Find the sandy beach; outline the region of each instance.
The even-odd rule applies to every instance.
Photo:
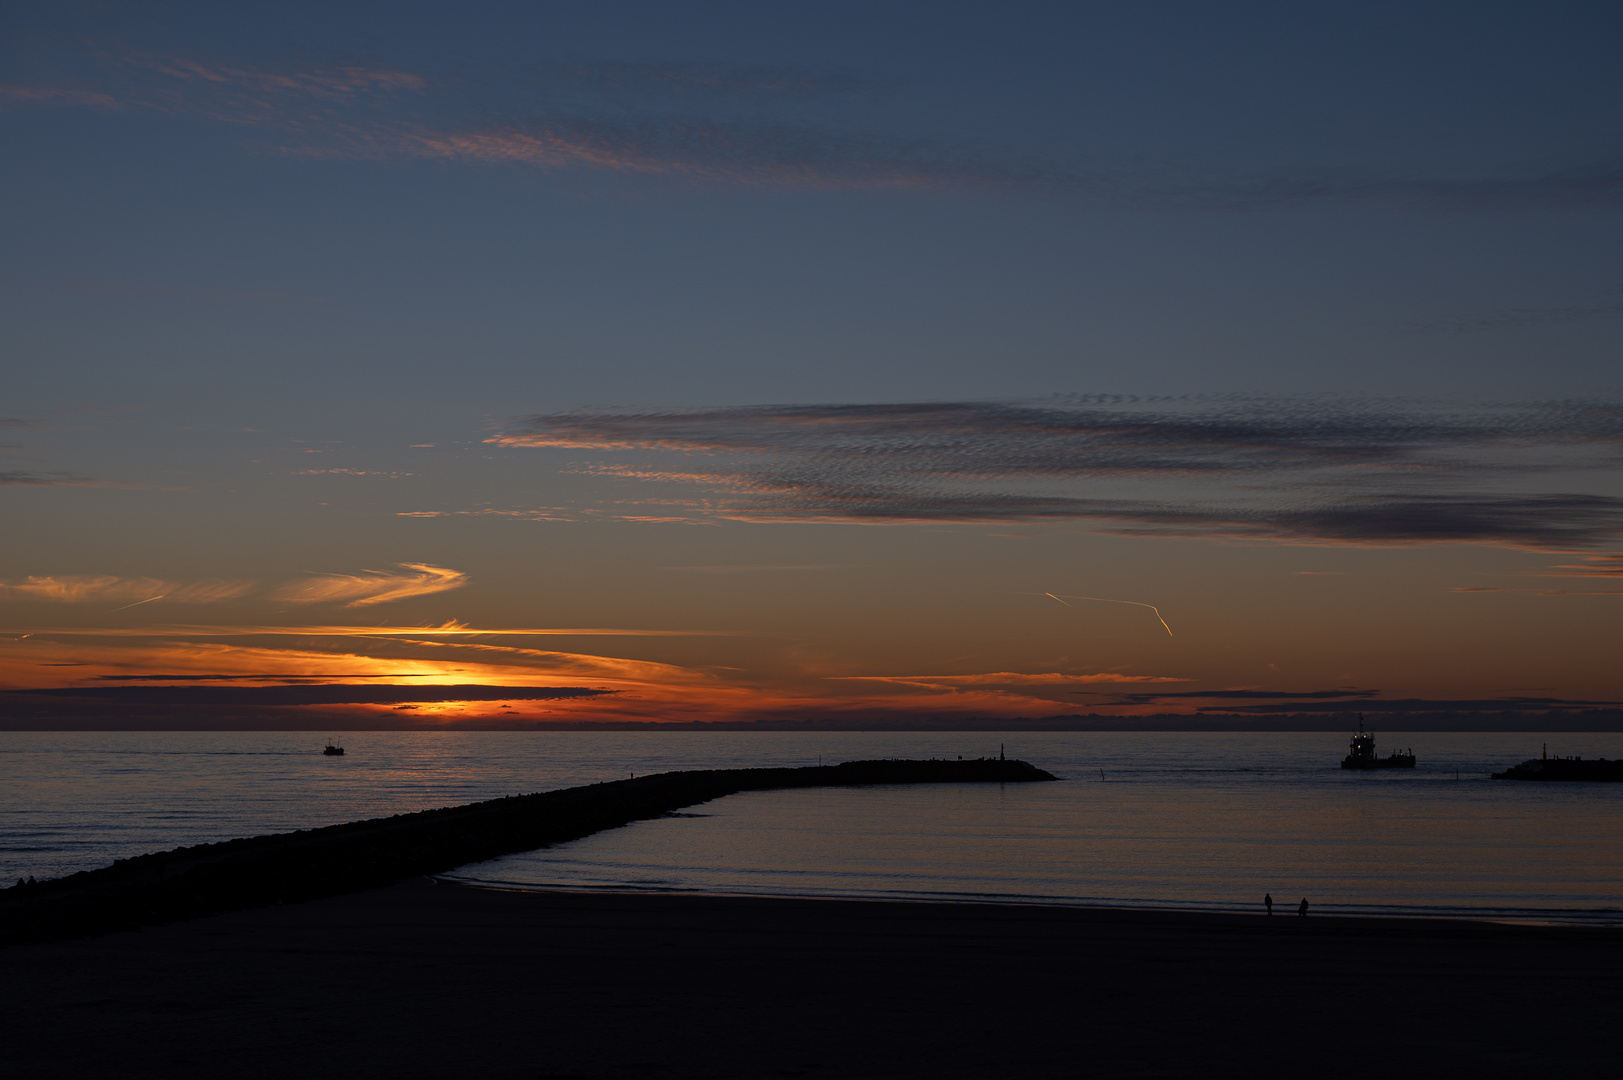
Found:
[[[495,1078],[912,1077],[1551,1075],[1612,1065],[1623,985],[1623,931],[1445,922],[1296,917],[1290,904],[1275,916],[688,896],[497,892],[423,881],[332,898],[81,940],[0,949],[6,1067],[13,1075],[124,1077],[491,1077]]]

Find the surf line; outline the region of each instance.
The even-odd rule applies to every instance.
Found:
[[[1073,606],[1067,603],[1068,599],[1125,604],[1149,608],[1155,615],[1170,637],[1174,636],[1168,624],[1155,605],[1140,602],[1084,596],[1074,596],[1067,594],[1064,598],[1050,592],[1043,593],[1068,607]]]

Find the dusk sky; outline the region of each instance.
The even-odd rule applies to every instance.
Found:
[[[0,506],[0,726],[527,726],[539,722],[1292,714],[1617,709],[1623,702],[1623,8],[1615,3],[599,3],[10,3],[0,17]]]

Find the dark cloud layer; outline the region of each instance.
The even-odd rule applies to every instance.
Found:
[[[972,473],[978,468],[1035,475],[1236,471],[1324,466],[1415,465],[1419,454],[1516,443],[1600,441],[1623,445],[1623,404],[1589,402],[1486,408],[1451,408],[1387,401],[1363,402],[1326,399],[1149,399],[1084,396],[1048,404],[954,403],[742,407],[655,412],[595,411],[538,415],[516,420],[503,440],[510,443],[605,449],[654,448],[686,451],[810,451],[856,459],[880,456],[899,463],[915,462],[915,471]]]
[[[907,130],[862,129],[844,121],[840,103],[855,100],[872,107],[885,90],[879,80],[850,72],[753,65],[598,62],[520,70],[438,73],[304,56],[252,62],[123,53],[100,55],[51,81],[0,85],[0,107],[71,107],[132,114],[163,114],[265,132],[280,152],[324,157],[507,163],[547,169],[570,168],[746,185],[821,189],[958,188],[1090,197],[1143,207],[1243,212],[1310,204],[1359,204],[1447,212],[1623,207],[1623,158],[1487,176],[1399,176],[1344,169],[1280,170],[1262,175],[1218,175],[1209,170],[1106,167],[1021,146]]]
[[[200,686],[162,687],[139,686],[58,688],[21,691],[0,691],[0,695],[11,697],[88,700],[133,707],[165,705],[188,706],[290,706],[526,700],[533,701],[590,698],[616,693],[612,690],[575,687],[494,686],[482,685],[416,685],[400,686],[312,685],[307,684],[260,687],[222,687]]]
[[[1375,697],[1380,691],[1366,690],[1327,690],[1300,692],[1235,689],[1231,690],[1132,693],[1126,694],[1095,691],[1079,692],[1099,696],[1108,696],[1122,700],[1148,701],[1169,700],[1184,698],[1235,700],[1263,700],[1282,699],[1296,701],[1305,701],[1325,699],[1367,699]]]
[[[932,521],[940,522],[1077,521],[1105,531],[1346,543],[1474,542],[1559,550],[1587,547],[1623,538],[1623,499],[1615,494],[1623,440],[1623,406],[1604,401],[1492,407],[1453,407],[1324,399],[1150,400],[1086,397],[1039,404],[955,403],[724,408],[653,412],[599,411],[546,414],[517,419],[497,441],[505,445],[595,452],[577,471],[639,480],[699,484],[710,512],[759,520]],[[1556,474],[1601,490],[1548,490]],[[648,464],[649,452],[680,462]],[[634,464],[614,460],[629,451],[641,455]]]
[[[1623,703],[1616,701],[1587,701],[1542,697],[1504,697],[1471,699],[1365,699],[1341,702],[1317,702],[1310,707],[1290,702],[1208,706],[1199,708],[1199,713],[1228,713],[1251,714],[1294,713],[1314,711],[1349,713],[1367,712],[1404,714],[1438,712],[1509,713],[1545,713],[1570,710],[1581,711],[1616,708]]]
[[[1556,697],[1514,696],[1471,699],[1380,698],[1379,691],[1326,690],[1302,692],[1243,690],[1148,692],[1103,695],[1112,699],[1101,708],[1170,705],[1191,700],[1221,702],[1195,707],[1198,714],[1247,714],[1356,713],[1402,714],[1456,712],[1485,713],[1546,713],[1573,710],[1616,709],[1621,701],[1569,699]]]

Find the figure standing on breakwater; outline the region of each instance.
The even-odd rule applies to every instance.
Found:
[[[1264,903],[1267,910],[1267,914],[1271,917],[1273,904],[1271,894],[1265,894]]]
[[[1305,917],[1308,911],[1309,905],[1308,901],[1304,896],[1299,906],[1299,916]]]

